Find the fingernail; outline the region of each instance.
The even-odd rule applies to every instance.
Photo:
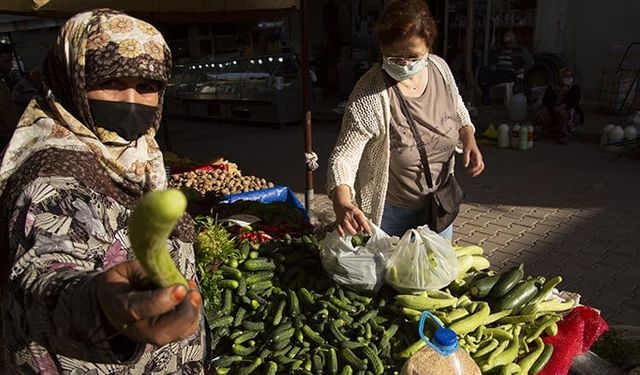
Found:
[[[180,301],[181,300],[186,296],[187,292],[186,288],[183,286],[178,286],[173,289],[173,290],[171,294],[171,297],[174,302]]]
[[[197,286],[196,282],[192,280],[188,280],[188,284],[190,288],[190,290],[197,290]]]
[[[191,294],[191,301],[194,306],[199,307],[201,303],[201,297],[199,293],[195,292]]]

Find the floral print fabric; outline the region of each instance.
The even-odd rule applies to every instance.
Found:
[[[166,180],[162,155],[154,137],[160,122],[162,103],[158,107],[154,127],[145,135],[133,142],[124,141],[116,134],[94,126],[88,106],[87,90],[92,84],[116,77],[141,77],[160,82],[162,98],[171,67],[169,51],[162,37],[153,26],[119,12],[103,9],[76,15],[64,25],[45,63],[43,91],[30,104],[19,122],[0,166],[0,245],[0,294],[2,310],[0,345],[0,374],[71,374],[75,375],[122,374],[203,374],[204,342],[203,324],[192,338],[160,347],[135,343],[121,335],[121,340],[128,348],[112,345],[102,325],[103,320],[95,295],[95,274],[132,257],[126,226],[132,207],[145,191],[166,188]],[[193,246],[193,221],[185,215],[170,238],[170,252],[179,269],[187,278],[195,279]]]
[[[4,206],[13,208],[1,214],[1,222],[7,224],[0,237],[10,248],[9,261],[3,255],[2,266],[9,264],[10,268],[3,271],[2,296],[2,331],[4,368],[0,368],[2,374],[72,374],[77,375],[100,374],[203,374],[204,336],[202,328],[191,338],[161,347],[131,343],[136,350],[122,354],[122,348],[111,347],[105,332],[95,296],[94,276],[101,271],[133,257],[126,229],[134,196],[113,182],[100,167],[96,157],[88,153],[76,153],[57,150],[46,150],[32,156],[11,178],[0,202]],[[185,218],[171,237],[170,252],[177,266],[186,277],[195,279],[195,262],[191,243],[194,239],[192,223]],[[43,161],[56,161],[58,174],[53,176],[53,168]]]
[[[43,92],[31,102],[19,122],[0,167],[0,194],[4,188],[7,178],[26,160],[34,153],[50,147],[68,150],[80,150],[95,153],[113,180],[123,183],[127,181],[136,184],[145,191],[166,188],[166,175],[159,147],[154,137],[161,121],[162,99],[171,69],[171,57],[170,52],[162,36],[153,26],[122,13],[107,9],[100,9],[75,15],[63,26],[55,43],[45,62]],[[94,126],[87,98],[87,89],[98,82],[119,77],[138,77],[153,80],[161,84],[160,99],[154,124],[145,135],[132,142],[126,141],[113,132]]]

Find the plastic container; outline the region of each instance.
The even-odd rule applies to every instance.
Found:
[[[532,124],[530,123],[527,127],[528,131],[527,140],[528,140],[527,145],[527,149],[531,149],[533,148],[534,138],[534,128]]]
[[[526,151],[528,148],[528,128],[526,125],[522,125],[519,129],[519,142],[518,149],[522,151]]]
[[[522,92],[515,94],[511,97],[509,108],[510,117],[512,121],[525,121],[527,117],[527,100],[525,95]]]
[[[510,144],[510,129],[509,125],[503,123],[499,126],[498,131],[498,147],[503,148],[509,148]]]
[[[636,139],[638,135],[637,129],[634,126],[630,125],[632,126],[627,126],[624,130],[624,136],[625,140],[632,141]]]
[[[608,133],[608,143],[609,145],[622,142],[624,138],[624,131],[622,127],[620,126],[614,126]]]
[[[421,316],[419,327],[420,337],[427,345],[411,357],[405,364],[400,375],[480,375],[481,371],[475,362],[464,349],[460,348],[456,334],[454,331],[443,326],[437,318],[427,311],[424,311]],[[424,334],[424,325],[427,317],[433,321],[438,327],[433,336],[433,340],[429,340]]]
[[[520,126],[519,124],[515,124],[511,129],[510,138],[510,142],[511,148],[518,148],[519,144],[519,140]]]
[[[608,133],[616,126],[612,124],[607,124],[603,129],[600,142],[601,146],[606,146],[608,143]]]

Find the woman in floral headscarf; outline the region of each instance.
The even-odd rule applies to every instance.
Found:
[[[572,69],[568,67],[562,67],[558,73],[557,80],[548,85],[546,89],[542,100],[542,104],[537,112],[534,120],[537,132],[556,137],[559,143],[564,144],[568,142],[576,127],[582,123],[584,118],[584,114],[580,106],[581,91],[579,86],[574,82],[574,73]]]
[[[190,291],[181,286],[156,289],[133,258],[126,230],[130,209],[146,191],[165,188],[166,181],[162,155],[154,138],[161,119],[162,99],[171,69],[170,52],[161,35],[153,26],[119,12],[102,9],[76,15],[64,25],[45,63],[43,91],[30,103],[20,121],[0,165],[0,253],[1,283],[3,374],[59,374],[132,374],[203,373],[204,341],[201,315],[201,298],[192,281]],[[171,237],[171,254],[179,268],[190,280],[195,278],[192,220],[185,215]]]

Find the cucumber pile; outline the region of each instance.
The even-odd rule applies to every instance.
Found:
[[[237,254],[215,270],[210,270],[199,277],[211,277],[212,272],[219,275],[217,286],[223,290],[220,304],[205,303],[205,313],[209,329],[209,345],[213,353],[210,369],[216,374],[358,374],[391,374],[399,371],[405,359],[397,355],[417,339],[417,332],[413,324],[398,316],[391,308],[392,290],[388,289],[374,297],[365,296],[339,286],[325,275],[318,254],[318,240],[310,234],[297,238],[286,238],[260,245],[241,242]]]
[[[543,335],[556,335],[561,312],[572,309],[574,301],[562,302],[548,297],[561,281],[560,277],[549,279],[526,276],[522,265],[498,274],[489,270],[490,264],[479,246],[456,247],[460,271],[457,279],[444,289],[413,295],[399,294],[389,287],[385,287],[375,296],[363,295],[340,286],[326,276],[319,259],[317,238],[310,234],[294,238],[289,235],[266,243],[254,243],[229,235],[228,239],[219,238],[226,228],[210,221],[204,227],[209,239],[215,234],[216,241],[209,240],[205,246],[199,246],[196,253],[198,274],[204,298],[205,315],[208,324],[207,343],[212,354],[208,364],[211,374],[390,374],[399,373],[405,361],[426,345],[417,335],[417,325],[421,312],[427,309],[458,334],[461,347],[468,351],[484,373],[535,374],[543,368],[553,354],[553,347],[542,342]],[[206,252],[225,255],[217,260],[202,255]],[[431,336],[436,326],[428,326],[426,334]],[[208,247],[227,250],[213,252]]]
[[[553,347],[540,339],[544,335],[556,335],[558,331],[557,323],[561,318],[560,313],[574,307],[575,301],[562,302],[550,297],[553,289],[563,280],[558,276],[546,281],[544,277],[526,277],[523,264],[499,274],[486,270],[490,265],[479,246],[456,247],[461,272],[459,278],[443,291],[426,292],[419,295],[396,295],[393,307],[395,312],[417,323],[423,310],[429,310],[447,326],[458,334],[461,346],[468,351],[484,373],[516,374],[536,374],[544,367],[552,355]],[[417,340],[413,346],[400,353],[400,357],[407,358],[426,344]]]

